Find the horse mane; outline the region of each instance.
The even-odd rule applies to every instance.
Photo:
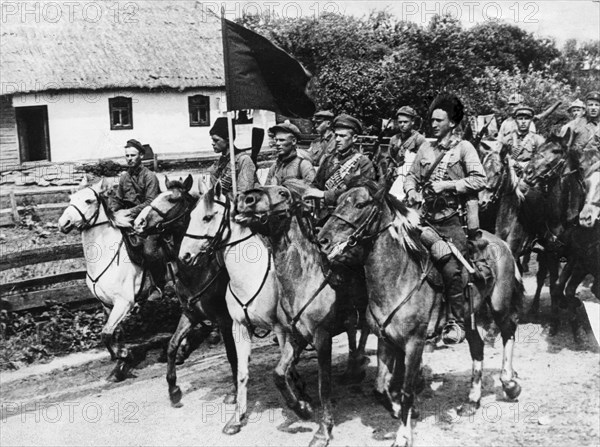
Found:
[[[365,187],[376,201],[387,204],[393,217],[390,230],[393,239],[396,240],[407,253],[419,262],[423,262],[430,256],[420,239],[420,218],[419,214],[392,195],[387,192],[386,187],[373,180],[359,177],[354,177],[348,184],[348,189],[359,187]]]
[[[416,260],[421,263],[425,262],[429,256],[429,252],[422,243],[420,237],[421,232],[420,227],[421,219],[419,214],[413,209],[408,207],[394,196],[388,193],[385,197],[386,201],[394,219],[391,224],[390,231],[392,238],[397,241],[408,254]]]
[[[515,169],[515,165],[516,161],[509,157],[507,165],[509,182],[510,182],[511,190],[516,195],[517,201],[519,205],[525,202],[525,197],[519,186],[521,179],[518,175]]]

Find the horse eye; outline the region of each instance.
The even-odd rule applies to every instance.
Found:
[[[359,203],[355,204],[355,207],[359,209],[361,209],[367,206],[368,202],[361,202],[363,203]]]
[[[86,204],[90,204],[94,203],[94,200],[92,199],[86,199],[85,202]]]
[[[287,198],[288,198],[288,193],[285,191],[279,191],[279,193],[282,197]]]
[[[203,218],[204,223],[205,222],[210,222],[212,220],[213,216],[214,215],[208,215]]]

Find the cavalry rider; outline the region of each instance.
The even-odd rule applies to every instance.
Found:
[[[409,106],[402,106],[396,113],[396,120],[398,132],[390,140],[390,155],[396,168],[393,176],[396,180],[390,191],[400,199],[404,196],[403,184],[407,174],[411,167],[417,152],[421,146],[427,142],[426,138],[420,133],[414,129],[416,119],[418,116],[415,110]]]
[[[213,151],[222,155],[209,170],[209,174],[213,185],[220,180],[223,192],[231,197],[234,195],[229,150],[229,135],[227,117],[218,117],[209,132],[212,140]],[[235,157],[235,172],[236,176],[237,192],[242,192],[253,188],[258,182],[256,171],[256,167],[250,156],[247,152],[243,152],[234,147]],[[235,141],[235,127],[233,127],[233,138]]]
[[[545,141],[543,137],[530,131],[530,127],[534,116],[534,111],[531,107],[521,104],[514,109],[514,118],[518,128],[508,137],[508,141],[501,141],[502,144],[507,145],[510,149],[510,156],[516,163],[517,174],[522,174],[525,168],[536,153],[538,149]]]
[[[595,139],[600,141],[600,129],[599,125],[600,105],[600,92],[593,91],[586,94],[585,111],[585,115],[577,118],[571,121],[565,126],[571,129],[577,136],[582,136],[578,139],[585,144],[589,141]]]
[[[121,228],[132,229],[132,223],[137,216],[160,193],[159,182],[155,174],[141,164],[146,149],[138,140],[130,139],[125,146],[125,156],[128,168],[120,177],[117,190],[111,201],[109,206],[114,215],[115,224]],[[160,297],[166,282],[165,278],[166,270],[159,242],[159,234],[149,235],[142,239],[144,261],[158,290],[154,290],[148,298],[150,300]]]
[[[375,171],[372,163],[369,158],[359,152],[354,144],[362,130],[362,126],[359,120],[347,114],[342,114],[334,119],[333,124],[336,144],[334,152],[326,157],[317,172],[311,188],[306,191],[304,197],[306,198],[323,199],[325,206],[332,211],[335,207],[337,199],[347,188],[348,183],[354,178],[359,176],[368,179],[375,179]]]
[[[586,104],[582,101],[580,99],[576,99],[578,100],[573,101],[570,106],[569,105],[568,111],[571,115],[571,119],[573,120],[584,116],[586,111]]]
[[[514,114],[516,107],[523,103],[525,98],[520,94],[517,93],[510,96],[508,100],[507,118],[503,121],[498,132],[498,141],[502,142],[507,141],[511,138],[513,133],[516,132],[517,128],[516,120],[514,118]],[[535,125],[532,120],[529,130],[533,133],[538,133]]]
[[[315,129],[319,135],[316,139],[311,142],[308,152],[310,155],[314,166],[318,167],[327,156],[334,152],[336,145],[336,141],[334,132],[332,128],[332,122],[334,118],[334,114],[331,111],[324,110],[314,113],[312,121]]]
[[[442,273],[446,297],[453,318],[446,323],[441,336],[446,344],[461,343],[465,339],[464,316],[464,303],[462,276],[462,265],[448,249],[448,245],[444,240],[452,242],[464,257],[467,252],[467,241],[459,215],[460,211],[463,207],[467,207],[467,228],[469,239],[475,242],[480,238],[480,234],[477,213],[477,193],[485,187],[486,176],[476,150],[468,141],[462,139],[453,132],[463,119],[464,109],[460,100],[454,94],[440,94],[433,102],[430,108],[431,124],[433,135],[437,140],[433,143],[427,143],[421,146],[406,180],[405,189],[409,206],[423,202],[423,216],[435,231],[424,226],[421,238],[424,244],[431,249],[431,256]]]
[[[297,142],[300,135],[300,131],[297,126],[288,121],[281,124],[276,125],[270,128],[268,132],[274,134],[274,143],[278,153],[276,162],[271,167],[268,172],[265,185],[282,185],[287,179],[298,179],[303,180],[306,184],[311,184],[315,177],[315,171],[310,161],[300,157],[297,152]]]

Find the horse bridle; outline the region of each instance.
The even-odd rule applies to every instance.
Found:
[[[224,214],[217,231],[214,235],[196,235],[186,232],[183,236],[197,240],[209,240],[209,245],[207,249],[198,253],[198,255],[205,254],[209,256],[209,257],[221,248],[228,246],[228,244],[220,246],[217,244],[231,235],[231,229],[229,224],[230,216],[230,200],[227,195],[225,202],[217,199],[213,199],[213,203],[220,205],[224,208]],[[227,237],[224,237],[226,230],[228,234]]]
[[[498,183],[497,187],[493,189],[487,185],[487,180],[486,183],[485,190],[493,192],[489,202],[481,207],[483,209],[490,205],[494,204],[499,200],[503,187],[505,181],[508,176],[508,172],[509,168],[508,163],[508,158],[504,158],[506,159],[500,162],[502,166],[500,180]],[[492,155],[492,152],[489,153],[486,158]],[[485,159],[483,163],[485,165]]]
[[[78,212],[82,219],[82,224],[78,228],[83,231],[83,230],[87,230],[100,225],[108,224],[109,220],[98,223],[97,221],[99,217],[100,211],[100,207],[102,206],[103,202],[100,195],[91,187],[85,187],[93,192],[97,202],[97,206],[95,211],[89,220],[85,216],[83,212],[74,204],[70,203],[69,204],[66,209],[72,207]]]
[[[156,207],[152,203],[148,206],[161,217],[162,221],[157,223],[152,231],[147,233],[161,233],[165,231],[168,226],[186,217],[191,209],[192,207],[189,202],[184,208],[181,213],[176,215],[172,218],[168,218],[168,212],[164,212]]]

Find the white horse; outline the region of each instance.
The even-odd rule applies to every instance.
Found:
[[[71,195],[69,204],[57,222],[62,233],[68,233],[74,228],[81,231],[87,272],[86,279],[87,285],[94,296],[100,300],[108,317],[102,332],[101,337],[113,360],[118,359],[117,365],[111,374],[118,381],[125,379],[129,368],[127,361],[129,357],[128,349],[115,342],[113,337],[115,330],[134,306],[135,298],[141,291],[145,277],[143,268],[131,262],[124,244],[124,239],[120,229],[115,227],[111,214],[106,204],[106,199],[103,195],[108,188],[105,178],[89,187],[85,179],[81,185],[82,189]]]
[[[271,253],[261,238],[248,229],[230,220],[230,214],[234,204],[222,193],[220,183],[216,183],[215,187],[204,193],[192,213],[190,222],[179,252],[180,262],[193,266],[203,254],[221,250],[230,279],[226,294],[227,307],[233,320],[232,330],[238,359],[237,372],[237,396],[235,413],[222,430],[227,434],[237,434],[247,420],[247,389],[249,377],[249,361],[253,336],[262,336],[259,331],[274,330],[280,346],[284,345],[286,337],[277,319],[278,287]]]

